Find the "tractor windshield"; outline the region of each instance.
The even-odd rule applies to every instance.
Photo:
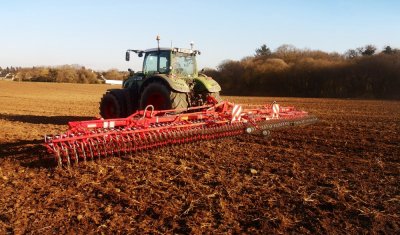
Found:
[[[168,73],[169,71],[169,64],[170,52],[168,51],[163,51],[157,52],[159,51],[154,51],[146,54],[144,61],[144,65],[143,70],[145,74],[153,73],[157,72],[162,73]]]
[[[194,55],[185,53],[178,52],[177,51],[173,57],[172,66],[172,74],[173,74],[179,77],[191,77],[195,76],[196,70],[196,60]]]

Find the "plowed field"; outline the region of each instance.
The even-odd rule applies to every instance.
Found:
[[[101,85],[0,82],[0,234],[27,234],[102,233],[106,234],[149,233],[246,233],[250,234],[293,233],[377,233],[398,234],[400,230],[400,102],[324,99],[223,97],[238,103],[258,104],[269,103],[276,100],[283,105],[293,105],[319,117],[320,121],[314,125],[276,131],[268,137],[246,135],[222,140],[199,142],[187,145],[167,147],[137,154],[133,157],[115,157],[80,165],[71,169],[56,168],[41,145],[44,135],[65,132],[67,122],[73,120],[84,120],[98,115],[98,102],[105,90],[112,87]]]

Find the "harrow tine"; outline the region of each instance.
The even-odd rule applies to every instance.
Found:
[[[66,154],[67,160],[67,167],[70,167],[71,165],[71,161],[70,160],[68,148],[64,147],[66,148],[64,149]]]
[[[90,140],[88,143],[91,159],[92,160],[94,160],[93,150],[92,149],[92,143]]]
[[[76,143],[74,143],[72,144],[73,148],[73,152],[75,156],[74,157],[76,165],[77,163],[78,165],[79,159],[78,153],[76,147]]]
[[[60,149],[57,147],[58,148],[54,148],[57,158],[57,162],[59,167],[62,167],[62,159],[60,153]]]

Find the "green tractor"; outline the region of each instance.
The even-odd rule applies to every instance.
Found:
[[[122,89],[109,89],[103,96],[100,103],[100,115],[105,119],[126,117],[138,110],[143,110],[149,105],[153,106],[155,110],[160,110],[177,109],[184,110],[190,107],[203,105],[209,103],[218,103],[222,101],[219,94],[221,87],[216,81],[202,73],[198,72],[196,60],[196,56],[201,54],[199,50],[193,50],[193,45],[191,42],[191,49],[173,48],[157,48],[145,50],[126,50],[126,61],[130,61],[130,54],[135,53],[140,57],[144,56],[143,65],[143,71],[137,72],[136,73],[129,69],[130,73],[129,77],[123,81]],[[159,36],[157,40],[159,43]]]

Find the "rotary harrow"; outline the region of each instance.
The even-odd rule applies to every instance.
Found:
[[[145,150],[170,145],[176,145],[198,141],[229,137],[245,134],[269,135],[271,130],[292,126],[314,123],[317,119],[306,112],[297,110],[293,107],[283,107],[276,103],[245,109],[241,106],[228,102],[224,102],[183,109],[163,110],[155,110],[152,105],[147,106],[144,110],[140,110],[125,118],[103,119],[74,122],[69,122],[69,129],[63,134],[45,136],[45,144],[50,154],[54,156],[59,166],[68,166],[75,165],[80,162],[114,156],[131,156],[136,153]]]

